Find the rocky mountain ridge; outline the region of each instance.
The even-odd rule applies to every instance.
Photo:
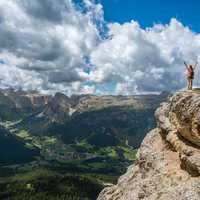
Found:
[[[17,119],[22,117],[20,113],[22,113],[25,115],[30,115],[34,114],[40,117],[45,115],[51,122],[63,122],[74,113],[82,113],[86,111],[96,110],[109,107],[132,106],[139,108],[149,107],[152,108],[156,108],[158,104],[164,100],[170,94],[165,92],[157,95],[151,94],[147,95],[114,96],[114,95],[99,96],[93,95],[73,95],[69,97],[64,94],[60,93],[56,93],[55,95],[47,95],[41,94],[36,91],[16,91],[12,89],[0,89],[0,109],[1,107],[0,118],[3,120],[11,120],[10,116],[6,114],[11,112],[15,113],[15,118]]]
[[[91,158],[96,162],[101,163],[101,159],[111,159],[115,163],[119,164],[117,167],[117,174],[123,167],[123,171],[129,163],[129,161],[135,157],[130,153],[137,149],[147,132],[155,126],[155,120],[153,113],[160,103],[165,100],[168,93],[164,93],[156,95],[149,94],[149,95],[116,96],[110,95],[103,96],[87,95],[73,95],[69,97],[61,93],[57,93],[54,95],[47,95],[41,94],[35,91],[16,91],[11,89],[1,90],[0,91],[0,125],[4,127],[10,135],[12,139],[17,140],[27,148],[35,149],[40,151],[42,158],[49,160],[54,160],[61,162],[76,160],[82,161]],[[109,169],[104,164],[103,169]],[[2,149],[2,153],[6,148]]]
[[[98,200],[137,200],[141,199],[148,200],[167,200],[171,199],[178,200],[200,200],[200,145],[199,141],[200,129],[200,94],[197,92],[187,91],[189,92],[180,92],[172,96],[167,103],[163,103],[161,107],[157,110],[155,114],[157,122],[157,126],[155,129],[148,133],[140,147],[135,164],[129,167],[127,173],[118,179],[118,184],[104,189],[99,195]]]

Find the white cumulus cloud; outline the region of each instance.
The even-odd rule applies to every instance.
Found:
[[[70,94],[73,85],[77,82],[83,82],[87,80],[87,74],[84,70],[87,65],[86,59],[90,54],[101,39],[96,24],[93,22],[92,15],[97,19],[102,20],[102,13],[101,8],[97,5],[93,6],[89,4],[89,0],[85,4],[88,11],[84,13],[76,9],[72,0],[60,0],[56,1],[52,0],[0,0],[0,58],[3,63],[0,67],[0,83],[1,87],[9,87],[27,89],[37,89],[46,92],[55,92],[59,90]],[[91,12],[92,9],[96,9],[93,15]]]
[[[200,34],[194,32],[177,20],[173,19],[166,25],[160,24],[156,24],[152,27],[144,29],[140,27],[139,22],[133,21],[122,24],[116,23],[107,23],[104,19],[104,13],[102,5],[96,3],[92,0],[83,0],[79,7],[74,1],[70,0],[1,0],[0,3],[0,87],[9,87],[28,90],[31,89],[47,93],[62,92],[67,94],[80,93],[100,93],[128,94],[148,92],[156,92],[164,90],[177,90],[185,87],[185,79],[183,59],[191,63],[195,62],[200,54]],[[105,37],[106,30],[108,37]]]
[[[98,83],[103,83],[112,81],[116,82],[116,93],[153,92],[165,90],[176,90],[185,86],[185,78],[183,60],[190,62],[195,62],[200,54],[200,34],[193,33],[188,27],[184,27],[180,22],[175,19],[171,19],[170,23],[166,25],[157,24],[150,28],[142,29],[137,22],[133,21],[129,23],[120,24],[116,23],[109,24],[109,32],[110,38],[100,43],[98,47],[94,49],[91,55],[91,61],[94,68],[91,78],[94,81]]]

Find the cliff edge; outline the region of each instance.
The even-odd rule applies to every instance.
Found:
[[[99,195],[98,200],[171,200],[200,200],[200,93],[187,91],[189,92],[179,92],[172,96],[167,103],[163,103],[160,108],[158,108],[155,114],[157,122],[157,128],[148,133],[143,142],[138,152],[137,159],[134,165],[129,167],[126,174],[119,178],[118,184],[105,188]]]

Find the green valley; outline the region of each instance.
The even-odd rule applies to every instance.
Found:
[[[138,147],[148,131],[155,126],[154,112],[158,105],[168,97],[169,93],[162,93],[158,95],[116,96],[104,96],[84,95],[68,97],[59,93],[54,96],[39,94],[35,92],[18,92],[10,90],[2,90],[1,93],[0,103],[3,107],[3,112],[0,112],[1,116],[0,143],[0,198],[5,200],[42,199],[81,199],[95,199],[101,189],[107,184],[116,183],[117,177],[125,172],[128,166],[135,160]]]

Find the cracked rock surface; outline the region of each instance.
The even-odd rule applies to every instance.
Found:
[[[117,185],[106,187],[99,195],[98,200],[171,200],[200,200],[200,93],[192,92],[179,92],[172,96],[167,103],[163,103],[157,110],[155,114],[157,122],[157,126],[153,131],[149,132],[143,141],[137,155],[137,159],[134,165],[130,166],[126,174],[119,178]]]

